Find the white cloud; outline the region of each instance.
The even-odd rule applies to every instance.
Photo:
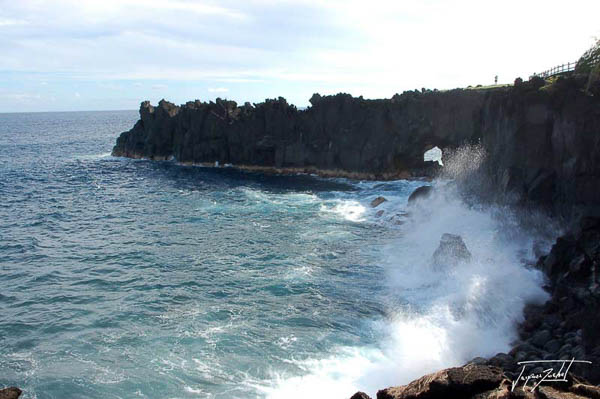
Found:
[[[23,25],[27,23],[26,21],[18,19],[12,19],[4,18],[0,17],[0,27],[9,26],[19,25]]]
[[[12,102],[24,103],[27,104],[31,103],[32,104],[37,102],[43,98],[39,93],[15,92],[8,92],[0,91],[0,100],[4,99],[4,100]]]
[[[220,87],[216,88],[208,88],[208,91],[212,93],[224,93],[229,91],[229,89],[227,88]]]
[[[567,8],[556,0],[509,0],[497,4],[476,0],[458,0],[451,2],[440,0],[383,0],[373,4],[358,0],[273,0],[221,1],[107,0],[101,2],[73,0],[23,0],[15,2],[4,2],[0,11],[0,70],[21,76],[23,81],[44,79],[52,82],[52,87],[94,82],[97,90],[109,90],[117,86],[129,87],[129,96],[141,99],[149,93],[148,89],[163,90],[169,86],[169,95],[188,94],[177,82],[185,82],[213,93],[222,83],[238,96],[237,101],[253,101],[280,94],[298,105],[305,105],[312,92],[329,93],[343,91],[367,97],[387,97],[404,90],[424,87],[440,89],[491,83],[497,73],[501,82],[510,82],[518,76],[527,78],[531,73],[574,60],[592,44],[592,36],[600,34],[596,16],[600,14],[600,2],[596,0],[572,0]],[[95,95],[86,91],[86,99]],[[122,80],[134,80],[123,85]]]

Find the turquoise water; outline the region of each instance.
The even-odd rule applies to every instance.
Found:
[[[138,114],[127,112],[0,114],[0,385],[17,385],[25,391],[24,398],[73,398],[278,397],[295,382],[344,383],[340,398],[361,385],[362,369],[377,360],[395,314],[409,300],[391,282],[383,253],[399,239],[401,227],[385,217],[377,219],[368,203],[379,194],[388,197],[386,213],[396,205],[403,207],[409,194],[420,182],[365,183],[304,176],[264,176],[234,170],[181,166],[174,163],[114,158],[109,155],[118,133],[132,127]],[[349,372],[356,386],[344,384],[346,376]],[[367,364],[348,361],[367,358]],[[339,365],[352,365],[350,372]]]

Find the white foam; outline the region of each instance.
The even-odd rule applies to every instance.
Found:
[[[321,212],[327,214],[331,214],[348,221],[357,222],[365,221],[366,207],[359,202],[355,200],[348,200],[338,199],[330,203],[321,205]]]
[[[82,160],[94,160],[99,159],[108,158],[112,156],[112,152],[108,152],[106,153],[96,154],[92,154],[76,156],[75,159]]]
[[[269,398],[332,398],[347,398],[360,389],[374,396],[377,390],[389,386],[404,384],[424,374],[443,368],[460,365],[477,356],[489,356],[509,350],[511,342],[516,338],[515,326],[522,316],[522,309],[526,302],[541,302],[547,298],[541,287],[544,278],[539,271],[527,269],[521,260],[524,255],[532,259],[531,249],[534,238],[521,231],[513,217],[504,210],[495,208],[486,209],[469,206],[460,200],[450,185],[438,183],[438,194],[411,209],[411,221],[402,227],[402,234],[385,252],[382,263],[388,277],[388,289],[393,303],[407,303],[407,306],[390,305],[389,316],[385,322],[372,322],[386,337],[374,347],[352,348],[337,348],[336,353],[321,359],[311,359],[294,363],[305,372],[301,375],[285,375],[274,373],[271,381],[256,385],[256,389]],[[431,258],[444,233],[460,234],[472,254],[472,261],[435,271],[432,267]],[[347,220],[364,221],[367,215],[365,206],[355,201],[338,199],[333,206],[323,205],[322,211],[337,214]],[[377,208],[390,212],[399,206],[390,201]]]

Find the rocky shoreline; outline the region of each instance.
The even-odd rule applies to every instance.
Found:
[[[377,392],[377,399],[455,398],[563,398],[600,398],[600,334],[600,288],[597,268],[600,264],[600,218],[585,217],[576,230],[557,239],[550,252],[540,257],[537,263],[530,266],[543,270],[548,277],[547,289],[552,298],[542,305],[528,305],[524,310],[524,320],[519,326],[519,338],[508,353],[499,353],[490,358],[475,358],[462,367],[451,368],[427,375],[404,386],[386,388]],[[459,236],[442,239],[438,251],[445,252],[444,257],[451,253],[460,259],[470,255]],[[554,368],[553,373],[559,372],[561,366],[566,370],[564,382],[543,382],[534,390],[530,390],[547,372],[550,367]],[[526,366],[517,362],[535,360],[562,360],[566,362],[538,363]],[[350,399],[368,399],[368,395],[359,391]],[[524,389],[526,377],[532,374],[536,375]],[[590,364],[570,363],[573,359],[591,362]],[[450,238],[459,244],[447,249]]]
[[[479,145],[486,154],[485,163],[480,166],[486,177],[478,181],[477,193],[492,200],[512,196],[571,218],[584,214],[600,214],[600,151],[594,150],[600,148],[600,81],[588,86],[586,76],[568,75],[549,83],[539,78],[524,82],[517,80],[514,86],[479,90],[461,89],[446,91],[409,91],[385,100],[367,100],[344,94],[332,96],[313,95],[309,109],[299,110],[281,97],[258,104],[238,106],[236,102],[218,99],[208,103],[197,101],[178,106],[163,100],[156,107],[147,102],[141,103],[140,118],[132,129],[120,135],[112,152],[116,156],[157,160],[173,159],[184,164],[231,165],[245,169],[276,173],[312,173],[327,176],[382,180],[436,175],[439,171],[438,163],[424,160],[424,152],[437,146],[441,149],[443,160],[463,145]]]

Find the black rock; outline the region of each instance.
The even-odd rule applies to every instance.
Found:
[[[476,169],[484,174],[481,179],[467,178],[483,198],[505,196],[544,205],[553,212],[568,215],[600,215],[600,152],[596,150],[600,144],[600,98],[585,90],[588,82],[574,76],[561,79],[547,88],[544,79],[534,78],[511,87],[482,90],[465,90],[406,92],[387,100],[367,100],[344,94],[329,96],[313,95],[309,109],[299,110],[281,97],[250,106],[220,99],[209,103],[195,101],[178,106],[163,100],[156,107],[147,102],[141,103],[140,118],[132,129],[120,135],[113,150],[113,155],[160,160],[173,158],[186,163],[229,164],[296,173],[300,171],[366,179],[395,179],[430,174],[432,164],[423,160],[423,153],[434,145],[444,149],[444,154],[465,144],[477,143],[486,155]]]
[[[366,393],[362,392],[357,392],[353,395],[352,395],[350,399],[371,399]]]
[[[472,255],[468,250],[461,236],[447,233],[444,233],[441,238],[440,243],[433,255],[433,263],[436,268],[441,268],[444,266],[453,266],[460,262],[467,262],[471,260]]]
[[[532,337],[530,341],[532,345],[533,345],[539,348],[543,348],[552,338],[552,334],[547,330],[540,330]]]
[[[433,188],[432,186],[421,186],[414,190],[411,194],[408,199],[408,204],[412,204],[419,200],[427,198],[432,194]]]
[[[19,388],[13,387],[7,387],[9,388],[0,389],[0,399],[17,399],[22,393],[22,392]]]
[[[387,201],[387,199],[383,197],[380,196],[376,198],[371,202],[371,207],[373,207],[374,208]]]

